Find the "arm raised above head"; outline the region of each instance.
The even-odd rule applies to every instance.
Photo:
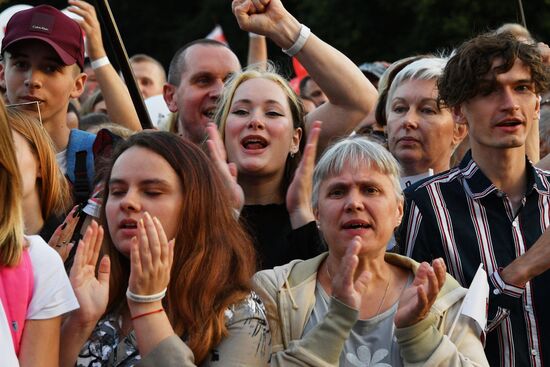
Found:
[[[94,7],[90,4],[84,1],[76,0],[69,0],[70,7],[69,11],[82,17],[79,23],[87,36],[86,51],[92,62],[98,60],[106,60],[101,65],[94,69],[107,109],[110,119],[114,122],[134,131],[139,131],[142,129],[139,119],[128,90],[124,82],[110,63],[105,59],[106,55],[102,39],[101,30]]]
[[[323,121],[323,127],[319,141],[318,156],[322,153],[331,140],[351,133],[356,126],[374,107],[377,97],[376,89],[352,61],[342,53],[316,36],[312,32],[307,38],[301,49],[297,50],[295,56],[305,68],[327,97],[328,101],[306,116],[306,130],[309,130],[311,124],[317,120]],[[233,0],[233,12],[241,29],[267,36],[284,50],[296,50],[292,47],[300,37],[302,26],[283,6],[280,0]]]

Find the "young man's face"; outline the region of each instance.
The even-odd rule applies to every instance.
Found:
[[[515,63],[509,71],[496,75],[496,81],[493,85],[489,76],[487,76],[487,89],[482,88],[482,92],[457,108],[459,119],[467,123],[469,127],[470,143],[473,151],[489,148],[506,149],[524,146],[527,135],[534,121],[538,116],[540,105],[531,76],[530,70],[520,59],[516,59]],[[493,63],[493,69],[503,63],[501,59],[496,59]]]
[[[85,74],[80,73],[76,64],[67,66],[62,63],[59,57],[49,45],[39,40],[25,40],[17,43],[5,52],[4,66],[0,74],[0,78],[5,82],[7,99],[10,104],[38,101],[40,105],[40,112],[43,123],[47,124],[50,121],[65,123],[69,98],[77,98],[82,92],[86,78]],[[28,111],[37,112],[35,104],[29,104]]]
[[[144,99],[161,94],[162,94],[165,81],[164,72],[155,63],[148,61],[131,62],[132,70],[140,91]]]
[[[306,83],[304,90],[304,95],[309,98],[313,101],[316,107],[317,107],[323,104],[328,101],[328,98],[315,81],[311,79],[309,79]]]

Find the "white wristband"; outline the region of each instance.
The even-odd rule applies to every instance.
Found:
[[[162,300],[165,296],[167,291],[167,287],[162,291],[156,294],[148,295],[139,295],[134,293],[130,291],[129,286],[126,293],[127,298],[135,302],[140,303],[145,303],[154,302]]]
[[[306,26],[303,24],[301,24],[300,32],[298,37],[294,44],[289,48],[287,49],[282,49],[282,51],[286,54],[291,57],[295,56],[304,46],[311,33],[310,29]]]
[[[93,70],[95,70],[103,66],[110,64],[110,62],[107,56],[105,56],[95,60],[91,61],[91,66]]]

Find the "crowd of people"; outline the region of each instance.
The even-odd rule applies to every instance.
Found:
[[[68,0],[73,19],[47,4],[16,12],[9,21],[1,45],[3,98],[0,102],[0,244],[0,366],[10,366],[542,366],[550,363],[550,319],[545,313],[550,275],[550,176],[548,91],[550,87],[550,48],[535,41],[523,27],[511,24],[464,41],[451,55],[412,55],[392,63],[376,62],[357,65],[290,14],[279,0],[232,0],[232,11],[240,28],[251,36],[246,67],[225,43],[203,38],[178,47],[167,71],[150,55],[138,54],[128,59],[145,103],[163,103],[155,129],[143,130],[124,81],[108,60],[94,6],[82,0]],[[267,38],[304,67],[308,74],[292,86],[268,59]]]

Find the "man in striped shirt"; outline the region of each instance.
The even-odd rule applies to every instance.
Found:
[[[550,305],[550,233],[541,236],[550,224],[550,173],[536,169],[526,158],[525,143],[528,132],[535,122],[540,108],[538,94],[548,88],[550,81],[549,72],[535,46],[519,42],[511,35],[484,34],[464,43],[449,61],[438,84],[440,99],[452,110],[457,121],[468,126],[471,149],[458,167],[421,182],[406,190],[407,209],[398,237],[403,252],[419,261],[430,261],[438,257],[444,258],[449,272],[464,286],[468,287],[480,263],[484,264],[490,283],[489,321],[487,328],[486,353],[491,366],[537,366],[550,365],[550,312],[546,312],[545,307]]]

